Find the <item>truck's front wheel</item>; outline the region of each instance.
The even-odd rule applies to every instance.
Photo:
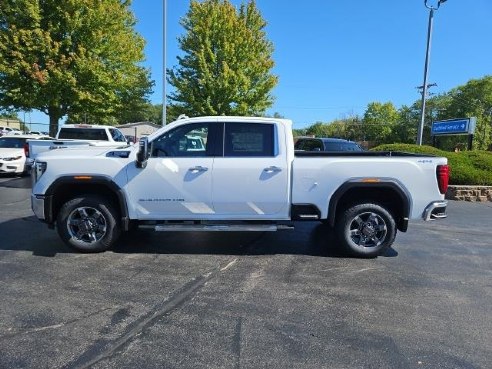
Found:
[[[391,213],[379,205],[371,203],[359,204],[349,207],[338,216],[336,224],[336,232],[342,247],[353,256],[362,257],[374,257],[381,254],[392,245],[396,235],[396,228],[395,221]]]
[[[83,252],[100,252],[108,249],[118,240],[121,230],[117,217],[117,213],[111,203],[98,196],[90,195],[85,195],[70,200],[63,205],[58,213],[57,222],[57,229],[60,236],[65,243],[76,250]]]

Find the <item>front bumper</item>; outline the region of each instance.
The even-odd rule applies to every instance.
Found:
[[[31,194],[31,206],[32,210],[36,216],[39,220],[45,220],[45,196],[43,195],[39,195]]]
[[[424,211],[423,216],[423,220],[427,221],[434,220],[443,219],[447,217],[446,211],[448,202],[446,200],[442,200],[440,201],[435,201],[429,204]]]
[[[14,160],[10,161],[0,160],[0,173],[23,173],[25,170],[25,161],[18,160]]]

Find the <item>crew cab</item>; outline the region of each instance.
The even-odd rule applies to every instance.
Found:
[[[33,140],[29,141],[28,158],[28,163],[32,164],[37,156],[41,153],[47,151],[61,148],[65,148],[75,146],[88,146],[111,147],[118,147],[126,144],[127,140],[120,130],[115,127],[100,125],[78,124],[67,124],[60,127],[54,140],[46,140],[42,141]]]
[[[150,227],[157,231],[273,231],[292,227],[298,221],[323,221],[334,228],[340,245],[355,256],[372,257],[379,255],[394,242],[397,230],[407,231],[409,219],[431,220],[445,218],[447,203],[444,199],[449,175],[446,158],[391,152],[295,152],[290,120],[269,118],[219,116],[180,119],[141,139],[138,145],[116,148],[68,148],[38,155],[33,172],[32,209],[38,218],[57,230],[62,240],[71,247],[83,252],[103,251],[114,245],[122,233],[135,227]]]

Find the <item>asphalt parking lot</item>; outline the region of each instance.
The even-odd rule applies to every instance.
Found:
[[[398,234],[394,247],[385,256],[367,260],[349,258],[338,252],[331,231],[319,223],[297,223],[295,231],[255,234],[157,233],[142,231],[124,237],[116,249],[101,254],[79,255],[63,245],[56,233],[37,221],[30,210],[28,178],[0,177],[0,368],[382,368],[490,368],[492,361],[492,203],[450,202],[447,219],[432,223],[412,222],[408,233]]]

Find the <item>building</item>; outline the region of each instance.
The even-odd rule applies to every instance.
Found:
[[[15,119],[10,119],[0,118],[0,126],[3,127],[7,127],[15,129],[22,130],[20,121]]]
[[[117,126],[125,136],[129,136],[133,137],[135,141],[138,141],[141,137],[146,136],[154,132],[162,126],[149,122],[136,122],[134,123],[129,123],[122,125]]]

